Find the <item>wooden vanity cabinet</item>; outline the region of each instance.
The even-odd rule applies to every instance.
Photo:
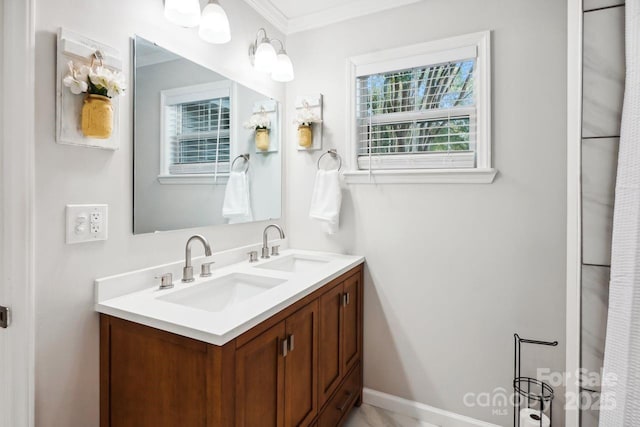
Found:
[[[317,414],[317,377],[313,368],[316,364],[318,344],[317,332],[318,316],[317,301],[313,301],[286,319],[256,337],[236,350],[236,426],[250,427],[255,426],[273,427],[309,425]]]
[[[360,359],[362,341],[361,337],[362,329],[361,321],[362,315],[361,274],[353,274],[334,286],[319,298],[320,310],[320,340],[322,344],[319,349],[319,377],[320,405],[324,404],[333,394],[349,371]]]
[[[334,427],[341,424],[352,407],[362,401],[362,264],[222,346],[217,346],[102,314],[100,324],[100,414],[102,427],[158,427],[179,425],[193,427]]]

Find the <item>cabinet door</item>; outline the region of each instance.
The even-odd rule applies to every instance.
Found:
[[[283,346],[285,334],[285,323],[281,322],[236,350],[236,426],[243,427],[284,427],[284,367]]]
[[[103,317],[101,328],[104,335],[103,358],[107,365],[107,383],[103,389],[108,394],[102,399],[108,399],[101,425],[115,427],[167,427],[181,425],[197,427],[204,427],[207,422],[207,377],[203,374],[206,368],[207,358],[207,345],[201,342],[167,333],[118,319],[107,319]]]
[[[319,325],[318,372],[319,394],[319,404],[321,408],[339,384],[342,376],[342,366],[341,353],[342,341],[341,337],[342,319],[343,312],[342,307],[343,283],[340,283],[324,294],[319,299]]]
[[[342,368],[345,375],[359,359],[361,350],[361,341],[360,337],[361,333],[360,325],[361,311],[361,291],[362,287],[360,274],[357,274],[347,279],[344,284],[343,308],[344,312],[343,317],[342,349],[343,347]]]
[[[315,300],[286,319],[286,333],[290,350],[285,358],[285,427],[307,426],[317,416],[317,362],[318,340],[318,304]]]

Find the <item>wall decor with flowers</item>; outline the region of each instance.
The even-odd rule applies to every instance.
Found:
[[[247,129],[254,130],[255,150],[256,153],[264,153],[277,152],[279,149],[280,131],[280,127],[278,111],[278,103],[274,100],[263,101],[255,102],[250,116],[244,121],[243,126]]]
[[[297,142],[297,149],[303,151],[313,151],[322,149],[322,103],[323,99],[321,93],[316,95],[302,96],[297,97],[295,106],[296,108],[296,117],[293,124],[297,126],[296,140]]]
[[[119,99],[125,94],[127,87],[122,68],[122,60],[118,50],[61,28],[58,34],[57,57],[57,76],[56,141],[59,143],[114,150],[119,147]]]

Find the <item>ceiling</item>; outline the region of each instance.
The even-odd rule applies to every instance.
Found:
[[[290,34],[324,26],[365,15],[382,11],[418,2],[424,0],[244,0],[255,10],[285,34]]]

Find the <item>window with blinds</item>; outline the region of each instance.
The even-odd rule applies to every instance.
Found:
[[[195,179],[205,179],[211,176],[227,175],[230,170],[230,151],[232,120],[232,82],[228,80],[216,82],[164,90],[160,92],[161,106],[161,170],[158,178],[164,183],[182,183]],[[168,182],[174,177],[179,181]]]
[[[220,173],[228,173],[230,158],[230,98],[225,96],[220,98],[210,99],[175,104],[168,107],[167,122],[169,149],[169,174]]]
[[[357,141],[358,168],[363,169],[471,168],[475,167],[475,128],[476,106],[474,70],[476,61],[475,57],[436,64],[357,77],[356,85]]]

